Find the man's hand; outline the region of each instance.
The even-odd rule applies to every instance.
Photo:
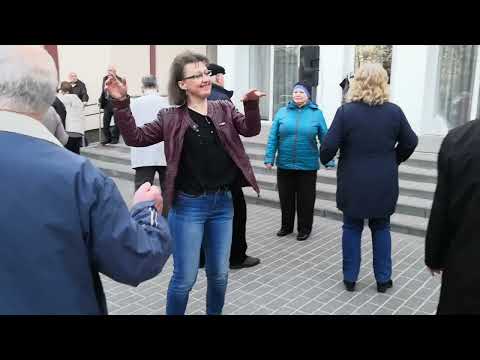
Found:
[[[158,213],[161,213],[163,208],[163,200],[160,189],[156,186],[152,186],[148,181],[139,187],[139,189],[134,193],[133,205],[136,205],[138,203],[146,201],[155,201],[155,207]]]
[[[266,163],[265,166],[267,169],[271,170],[273,166],[272,164],[268,163]]]
[[[435,276],[435,274],[441,274],[443,270],[444,269],[436,269],[428,268],[432,276]]]
[[[260,97],[266,96],[266,94],[256,89],[252,89],[248,91],[241,99],[242,102],[255,100],[259,100]]]
[[[125,84],[120,81],[115,75],[108,75],[108,79],[106,80],[104,89],[109,93],[112,98],[117,99],[122,99],[126,97],[128,89],[127,90],[126,81]]]

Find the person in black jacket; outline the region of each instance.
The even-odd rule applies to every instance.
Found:
[[[480,119],[476,119],[450,131],[443,141],[438,156],[438,178],[427,231],[425,247],[425,263],[432,273],[442,273],[442,282],[437,314],[480,314],[480,273],[478,269],[480,262],[480,231],[478,226],[480,210]]]
[[[322,164],[327,164],[340,148],[340,153],[337,172],[337,206],[343,213],[343,229],[342,242],[344,283],[348,291],[353,291],[359,274],[361,258],[361,236],[364,225],[364,219],[369,219],[369,226],[372,232],[373,266],[378,292],[384,292],[393,285],[391,277],[392,272],[390,222],[390,216],[394,213],[399,194],[398,165],[409,158],[418,144],[418,139],[400,107],[388,101],[388,74],[380,64],[365,63],[358,69],[350,86],[346,104],[342,105],[337,111],[331,126],[321,145],[320,156]]]
[[[247,210],[244,195],[241,184],[235,183],[231,189],[233,205],[234,209],[232,239],[230,258],[230,269],[237,269],[256,266],[260,263],[260,259],[247,255],[246,253],[248,246],[246,240],[246,232]],[[226,100],[230,101],[234,91],[225,90],[224,85],[224,81],[225,69],[221,66],[211,63],[207,67],[211,72],[211,76],[212,90],[208,100]],[[204,253],[202,248],[200,259],[200,267],[204,267],[205,261]]]
[[[113,116],[113,107],[111,101],[111,96],[105,90],[105,83],[109,75],[114,76],[119,80],[126,86],[126,80],[118,76],[115,66],[110,66],[107,70],[107,75],[103,77],[102,86],[102,92],[100,97],[98,101],[100,106],[100,108],[104,110],[103,117],[103,127],[104,139],[101,143],[102,145],[113,144],[118,144],[120,134],[114,118],[114,124],[111,131],[110,126],[111,120]]]
[[[75,72],[71,72],[68,77],[70,83],[72,87],[72,93],[78,96],[80,100],[84,103],[87,103],[89,99],[85,84],[81,81],[78,78],[76,73]]]
[[[55,110],[59,116],[61,120],[63,126],[65,129],[66,115],[67,114],[65,106],[61,100],[56,96],[52,106]]]

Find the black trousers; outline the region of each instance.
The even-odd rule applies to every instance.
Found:
[[[68,139],[67,143],[65,146],[65,148],[77,154],[80,154],[80,148],[82,144],[82,141],[83,137],[71,137],[71,135]]]
[[[114,113],[113,111],[113,107],[111,103],[112,102],[107,102],[104,108],[103,119],[103,131],[105,139],[105,140],[112,141],[117,141],[119,138],[119,131],[114,119],[114,124],[111,130],[110,127],[110,123]]]
[[[247,257],[246,252],[247,250],[246,233],[247,209],[244,195],[241,187],[232,187],[231,191],[232,195],[232,201],[234,210],[231,248],[230,257],[230,265],[238,265],[243,263]],[[204,266],[205,262],[203,249],[202,248],[200,256],[200,264]]]
[[[313,214],[316,195],[316,187],[317,171],[293,170],[288,170],[277,168],[277,183],[280,201],[282,216],[282,228],[292,232],[294,227],[295,212],[297,212],[297,231],[300,233],[310,233],[312,228],[313,220]]]
[[[135,191],[139,190],[138,189],[143,183],[148,182],[153,185],[155,176],[155,173],[158,173],[160,182],[160,186],[162,194],[162,196],[165,190],[164,186],[166,174],[166,166],[146,166],[140,167],[135,168],[135,176],[134,181]],[[162,210],[162,215],[166,217],[168,210],[164,204],[163,212]]]

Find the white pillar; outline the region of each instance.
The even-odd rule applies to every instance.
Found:
[[[414,131],[420,135],[422,132],[422,125],[425,114],[425,96],[432,96],[431,90],[434,85],[429,83],[427,88],[427,80],[431,81],[430,77],[431,73],[428,68],[428,59],[429,47],[424,45],[394,45],[392,56],[391,83],[390,87],[391,97],[391,101],[401,107]]]
[[[346,62],[350,62],[352,59],[346,59],[345,53],[346,49],[346,45],[320,45],[320,63],[319,84],[317,90],[317,101],[324,114],[328,127],[330,125],[338,108],[341,104],[342,94],[342,90],[339,85],[345,75]]]

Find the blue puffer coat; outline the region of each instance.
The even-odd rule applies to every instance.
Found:
[[[317,136],[321,143],[327,131],[327,126],[322,112],[315,103],[311,102],[301,108],[296,105],[292,100],[286,107],[279,109],[275,117],[271,128],[266,150],[264,164],[276,164],[280,169],[295,170],[317,170],[320,168],[319,155],[319,145],[317,141]],[[327,164],[334,167],[334,162]],[[278,155],[275,162],[277,151]]]

